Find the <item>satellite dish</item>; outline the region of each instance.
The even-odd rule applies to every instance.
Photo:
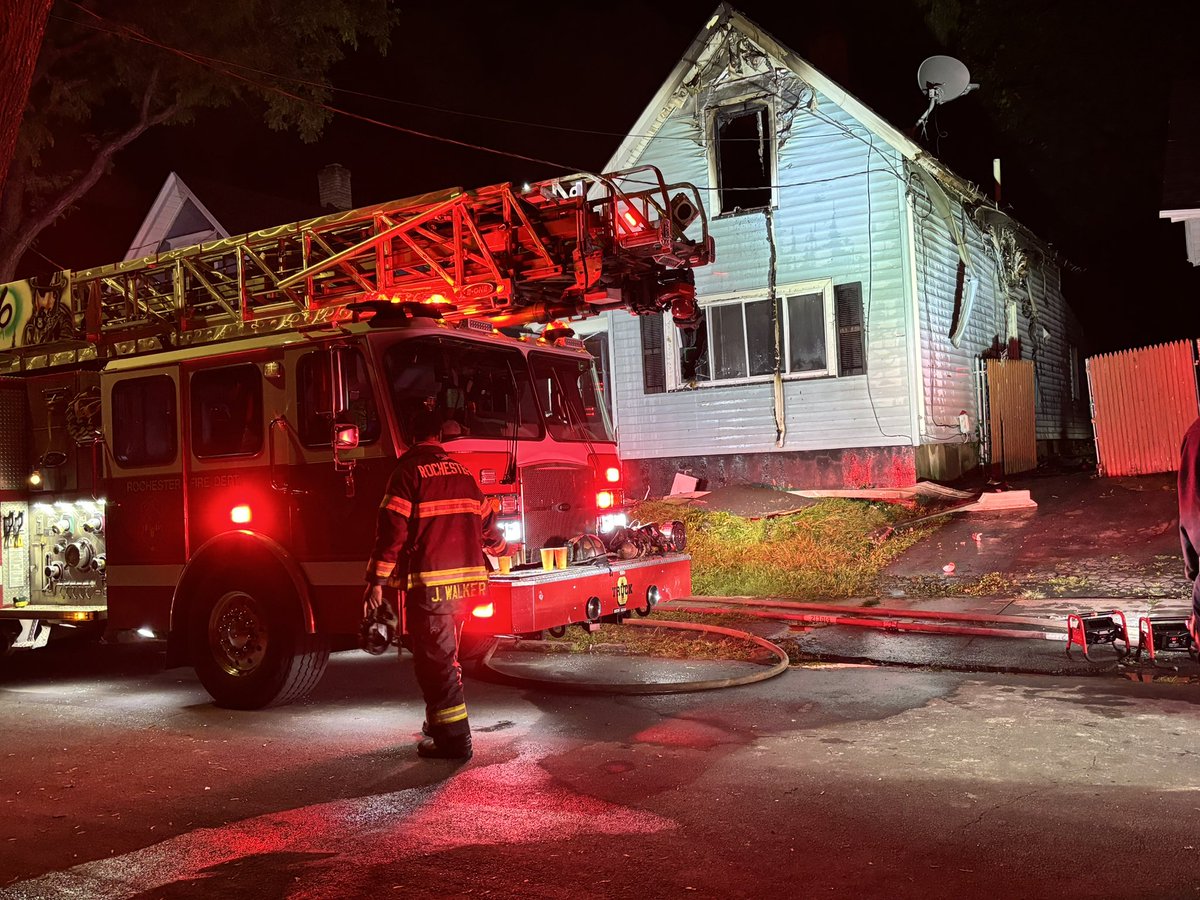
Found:
[[[929,106],[916,123],[918,127],[923,129],[929,116],[937,105],[946,103],[979,87],[978,83],[971,83],[968,68],[961,62],[953,57],[938,55],[927,58],[919,67],[917,77],[919,89],[929,98]]]

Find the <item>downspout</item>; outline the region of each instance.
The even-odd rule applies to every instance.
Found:
[[[782,372],[783,353],[782,318],[779,314],[776,289],[777,283],[777,248],[775,239],[773,209],[769,206],[764,210],[767,238],[769,247],[768,294],[772,319],[774,342],[773,403],[776,434],[775,446],[782,449],[786,440],[786,414],[783,387]]]

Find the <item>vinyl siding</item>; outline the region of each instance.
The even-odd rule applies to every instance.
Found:
[[[920,366],[925,414],[923,443],[963,440],[954,418],[965,409],[974,423],[979,420],[973,368],[980,355],[997,341],[1005,345],[1005,306],[996,259],[989,239],[969,216],[962,215],[961,205],[952,200],[953,213],[965,235],[980,283],[961,346],[955,349],[949,341],[959,256],[949,230],[930,204],[922,186],[914,178],[912,185],[914,206],[916,287],[920,333]],[[1060,269],[1053,261],[1032,257],[1029,283],[1040,321],[1050,335],[1035,355],[1029,320],[1023,315],[1017,315],[1023,358],[1034,359],[1038,439],[1090,439],[1091,433],[1085,405],[1071,400],[1069,346],[1081,344],[1081,328],[1062,295]]]
[[[897,153],[821,95],[816,96],[816,113],[798,112],[782,148],[776,143],[778,196],[774,216],[778,285],[824,279],[862,283],[867,347],[867,375],[784,380],[786,437],[777,447],[771,383],[684,388],[657,395],[644,395],[638,322],[626,313],[611,314],[614,378],[621,452],[626,458],[829,449],[914,443],[908,374],[908,320],[905,299],[903,168]],[[751,212],[711,218],[717,191],[703,190],[718,261],[696,273],[699,300],[739,292],[764,292],[768,284],[770,250],[765,213]],[[637,162],[658,166],[669,181],[687,181],[711,189],[703,107],[694,102],[674,111]],[[836,372],[836,346],[826,347],[830,366]]]

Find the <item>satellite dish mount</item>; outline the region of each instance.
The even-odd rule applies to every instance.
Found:
[[[927,58],[919,67],[917,75],[919,88],[929,98],[929,105],[917,121],[916,125],[923,133],[928,119],[936,106],[946,103],[978,88],[979,84],[971,82],[968,70],[964,64],[953,57],[940,55]]]

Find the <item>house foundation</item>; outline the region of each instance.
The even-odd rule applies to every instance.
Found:
[[[681,473],[699,479],[699,489],[712,490],[729,485],[751,485],[790,489],[824,489],[910,486],[917,480],[916,448],[908,446],[849,449],[631,459],[622,460],[627,496],[631,499],[663,496],[669,493],[676,473]]]

